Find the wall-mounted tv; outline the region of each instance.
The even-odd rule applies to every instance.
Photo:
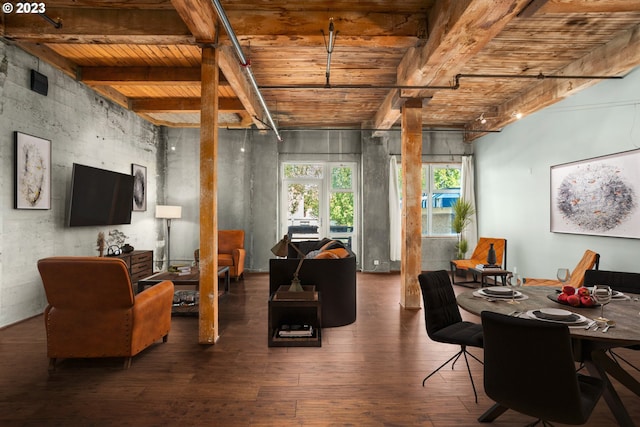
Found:
[[[133,203],[133,176],[74,163],[73,167],[68,211],[69,217],[69,226],[82,226],[131,224],[131,214]]]

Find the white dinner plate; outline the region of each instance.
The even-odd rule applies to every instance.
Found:
[[[570,311],[562,309],[550,308],[543,308],[538,310],[539,312],[543,314],[546,318],[554,320],[565,320],[570,318],[574,314]]]
[[[589,319],[577,313],[572,313],[572,318],[565,320],[554,320],[547,318],[537,317],[536,312],[540,313],[540,309],[535,310],[530,310],[526,312],[526,316],[529,318],[541,321],[551,322],[558,323],[566,324],[568,326],[575,326],[582,325],[586,324]]]
[[[504,286],[492,286],[494,287],[490,287],[482,288],[482,291],[488,294],[497,295],[506,295],[511,296],[513,290],[511,288]]]

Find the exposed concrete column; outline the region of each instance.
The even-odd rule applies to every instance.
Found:
[[[218,262],[217,258],[218,246],[217,236],[218,232],[217,197],[218,178],[217,173],[218,147],[218,87],[219,81],[218,52],[216,48],[209,46],[202,46],[201,99],[200,156],[200,277],[199,290],[200,294],[199,317],[199,344],[213,344],[219,339],[218,310]]]
[[[420,309],[420,290],[417,276],[421,273],[421,207],[422,181],[421,177],[422,165],[422,99],[411,99],[405,103],[402,109],[402,128],[401,147],[402,169],[402,229],[403,241],[401,251],[401,304],[404,308],[413,309]]]

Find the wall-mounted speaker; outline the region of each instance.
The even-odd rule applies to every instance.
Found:
[[[30,89],[42,95],[47,96],[48,90],[48,77],[32,69],[31,72]]]

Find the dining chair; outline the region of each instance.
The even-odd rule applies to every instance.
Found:
[[[586,270],[584,278],[584,286],[593,286],[597,284],[602,284],[609,285],[614,290],[625,293],[640,293],[640,273],[614,271],[600,270]],[[622,360],[631,367],[640,372],[639,368],[616,352],[610,349],[609,353],[615,362],[618,363],[618,359]],[[640,345],[630,345],[623,348],[635,350],[640,350]]]
[[[452,285],[447,271],[440,270],[432,272],[424,272],[418,276],[423,298],[426,331],[430,339],[436,342],[459,345],[461,349],[445,362],[423,379],[423,387],[428,379],[446,365],[453,360],[452,370],[460,357],[464,357],[474,393],[476,404],[477,402],[477,394],[467,356],[468,355],[482,364],[481,360],[467,351],[467,346],[483,348],[482,325],[473,322],[463,321],[458,307]]]
[[[567,326],[563,324],[520,318],[483,310],[481,317],[484,334],[484,386],[487,396],[496,402],[493,406],[477,419],[481,422],[491,422],[509,409],[538,418],[528,426],[534,426],[541,422],[545,426],[552,421],[565,424],[577,425],[586,423],[604,390],[604,384],[601,379],[576,373],[569,330]]]

